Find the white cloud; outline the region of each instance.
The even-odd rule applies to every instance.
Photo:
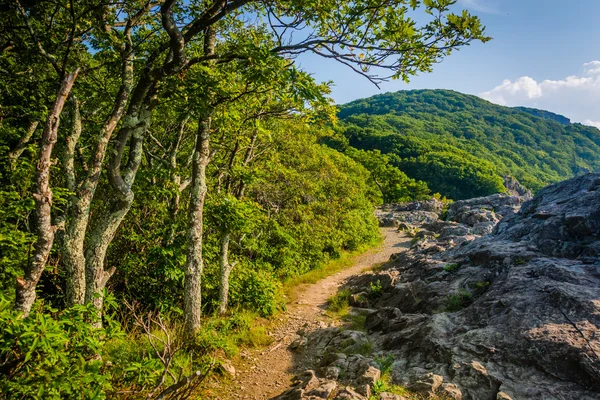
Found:
[[[514,80],[506,80],[491,90],[478,94],[483,98],[498,104],[510,106],[528,106],[543,109],[565,115],[574,121],[600,128],[600,122],[594,122],[600,120],[600,61],[591,61],[583,65],[580,74],[566,77],[562,79],[537,81],[530,77],[524,76]]]
[[[596,127],[596,128],[600,129],[600,121],[599,121],[586,120],[582,122],[582,124]]]
[[[600,74],[600,61],[590,61],[592,62],[584,63],[583,65],[584,73],[587,75],[593,75]]]

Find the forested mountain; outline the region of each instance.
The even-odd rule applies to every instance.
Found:
[[[547,184],[589,171],[597,171],[600,167],[600,132],[597,128],[571,123],[567,118],[545,111],[526,108],[512,108],[496,105],[477,97],[447,90],[415,90],[383,94],[342,105],[339,115],[342,122],[340,130],[350,146],[363,150],[378,150],[387,155],[391,164],[412,178],[426,182],[431,190],[455,199],[461,199],[503,191],[503,176],[510,175],[515,177],[524,185],[534,191]]]

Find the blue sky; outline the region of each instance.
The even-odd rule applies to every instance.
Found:
[[[406,89],[437,88],[451,89],[466,93],[478,95],[496,103],[510,106],[521,105],[542,108],[565,115],[574,121],[600,126],[600,0],[459,0],[459,7],[466,8],[481,18],[487,33],[493,40],[485,44],[475,43],[456,52],[435,67],[433,72],[411,78],[410,85],[397,80],[382,84],[380,90],[363,78],[342,65],[313,56],[302,56],[299,61],[301,66],[321,81],[331,80],[335,82],[332,95],[336,102],[342,103],[383,92]]]

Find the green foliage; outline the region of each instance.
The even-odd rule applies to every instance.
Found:
[[[375,299],[381,297],[384,291],[380,280],[377,280],[377,282],[370,282],[369,285],[369,292],[368,294],[370,298]]]
[[[471,288],[474,296],[480,296],[486,292],[490,287],[492,282],[488,281],[479,281],[472,284],[470,286]]]
[[[361,163],[370,173],[370,179],[380,191],[383,199],[383,203],[393,203],[404,202],[427,199],[430,191],[425,182],[415,180],[410,178],[402,171],[390,163],[390,156],[382,154],[379,150],[373,150],[369,151],[359,150],[351,147],[347,147],[345,153],[356,161]]]
[[[472,298],[472,294],[468,290],[464,289],[460,289],[460,290],[447,296],[444,306],[444,310],[448,312],[454,312],[459,311],[467,306],[471,302]]]
[[[372,66],[387,69],[391,77],[407,80],[411,75],[429,70],[458,47],[489,40],[479,19],[465,11],[456,15],[450,9],[453,1],[295,1],[214,3],[181,1],[157,3],[129,0],[99,7],[97,2],[58,0],[51,3],[22,1],[0,8],[0,31],[6,45],[0,55],[0,74],[3,79],[0,104],[0,294],[12,296],[15,281],[31,257],[36,228],[32,200],[40,132],[64,74],[81,68],[58,126],[58,139],[52,151],[50,178],[53,223],[71,224],[82,213],[85,256],[97,251],[89,237],[102,227],[107,228],[105,270],[117,269],[108,284],[117,299],[106,297],[107,308],[126,301],[139,303],[142,310],[164,312],[177,323],[181,316],[188,240],[190,193],[189,181],[199,121],[211,114],[211,149],[203,232],[202,304],[207,315],[217,310],[221,238],[230,237],[229,259],[236,265],[231,278],[230,297],[231,318],[214,318],[206,323],[191,347],[194,354],[221,351],[230,355],[241,345],[263,345],[268,342],[264,328],[248,326],[258,315],[269,316],[282,306],[280,282],[305,274],[377,240],[378,231],[372,208],[377,202],[421,198],[430,193],[426,185],[403,174],[391,157],[375,152],[337,151],[319,143],[318,138],[327,135],[321,125],[336,120],[328,83],[319,83],[289,60],[291,54],[317,50],[350,65],[373,82],[383,79],[370,74]],[[103,331],[86,324],[96,315],[87,307],[38,310],[21,320],[3,300],[0,310],[2,367],[8,371],[0,384],[3,394],[16,397],[63,398],[99,398],[124,388],[145,394],[162,376],[162,366],[151,343],[123,316],[129,335],[124,339],[107,314]],[[47,305],[65,306],[65,288],[69,275],[61,248],[63,233],[58,234],[36,292]],[[215,56],[208,58],[202,42],[211,27],[216,33]],[[179,354],[171,364],[183,376],[197,366]],[[123,192],[118,177],[133,185],[134,203],[122,206]],[[306,26],[323,45],[297,39],[291,32]],[[107,212],[120,213],[115,231],[105,226]],[[267,21],[295,21],[276,34]],[[418,24],[409,15],[418,10],[429,16]],[[172,33],[184,24],[182,41]],[[25,133],[38,122],[30,137]],[[178,27],[167,29],[173,19]]]
[[[452,264],[447,264],[443,269],[448,272],[454,272],[460,269],[460,264],[456,263],[450,263]]]
[[[383,393],[389,393],[399,395],[405,398],[411,398],[412,393],[405,388],[401,386],[392,384],[391,381],[390,375],[386,375],[374,383],[372,390],[372,395],[369,400],[379,400],[379,395]]]
[[[346,314],[349,306],[349,302],[351,294],[349,290],[344,289],[339,291],[328,299],[328,310],[336,314]]]
[[[381,356],[375,357],[375,362],[381,373],[380,379],[375,382],[372,388],[372,395],[369,399],[379,400],[381,393],[387,393],[396,394],[410,399],[412,395],[408,390],[401,386],[392,383],[391,367],[392,367],[394,360],[393,356],[389,355],[387,356]]]
[[[236,274],[236,279],[239,283],[232,285],[234,292],[232,295],[232,303],[236,304],[245,309],[252,310],[263,316],[271,316],[277,309],[281,309],[283,305],[280,293],[281,284],[270,273],[258,270],[248,269],[239,274]]]
[[[260,207],[257,203],[246,200],[239,200],[235,197],[231,195],[217,195],[210,198],[211,202],[207,205],[206,212],[209,221],[224,232],[235,232],[241,235],[251,233],[261,222],[263,218]]]
[[[270,150],[251,165],[235,167],[231,172],[230,182],[242,181],[246,184],[245,197],[241,199],[217,190],[215,180],[211,181],[205,214],[203,297],[204,312],[210,314],[218,308],[220,237],[225,230],[231,234],[230,261],[236,263],[230,282],[230,307],[234,309],[250,309],[266,317],[282,307],[281,283],[313,271],[319,271],[346,252],[352,252],[375,242],[379,237],[377,222],[372,213],[373,204],[368,182],[370,172],[347,156],[318,143],[319,130],[316,126],[273,121],[261,123],[261,146]],[[169,210],[169,202],[173,194],[169,187],[169,176],[165,174],[166,185],[154,185],[151,179],[140,181],[135,204],[109,251],[107,263],[119,266],[112,286],[119,296],[125,296],[153,309],[180,311],[183,287],[183,267],[185,260],[185,213],[180,213],[174,219]],[[228,156],[211,163],[209,173],[216,175],[224,168],[221,162],[229,163]],[[176,233],[172,241],[166,245],[171,229]],[[156,186],[165,186],[166,190],[158,190]],[[182,200],[182,210],[188,205]]]
[[[265,327],[256,324],[257,314],[247,311],[242,311],[227,317],[215,317],[206,320],[201,329],[197,334],[194,340],[193,349],[197,354],[213,354],[217,352],[223,352],[228,358],[238,354],[240,347],[244,346],[249,347],[259,347],[268,345],[272,342],[272,338],[268,335]]]
[[[359,354],[365,356],[369,356],[372,354],[373,350],[373,344],[371,341],[367,340],[361,344],[357,347],[352,347],[352,350],[347,354]]]
[[[578,124],[571,124],[559,116],[549,117],[545,111],[498,106],[476,97],[445,90],[414,90],[383,94],[342,105],[339,115],[342,123],[342,131],[350,146],[366,151],[380,151],[389,157],[389,163],[403,172],[410,178],[425,182],[431,190],[453,199],[464,199],[504,191],[502,176],[514,176],[521,183],[534,191],[548,184],[588,171],[598,170],[600,166],[600,132],[595,128]]]
[[[365,324],[366,322],[366,315],[358,313],[349,313],[342,317],[343,321],[349,323],[349,329],[355,331],[361,331],[366,332]]]
[[[103,398],[105,391],[111,388],[110,375],[104,374],[105,363],[98,357],[106,340],[121,335],[117,325],[110,323],[108,329],[95,329],[89,323],[89,319],[94,317],[95,313],[92,307],[78,306],[57,314],[56,310],[48,309],[35,310],[26,318],[11,310],[10,303],[5,299],[0,299],[0,359],[3,366],[0,376],[0,393],[3,398],[33,398],[37,399],[62,398]]]
[[[394,358],[391,354],[386,356],[376,356],[375,359],[374,359],[380,371],[382,376],[387,374],[391,372],[391,368],[393,364],[394,360]]]

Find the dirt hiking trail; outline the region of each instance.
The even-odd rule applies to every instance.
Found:
[[[278,323],[273,324],[273,329],[269,334],[274,340],[269,348],[243,351],[239,360],[233,365],[235,369],[235,377],[207,383],[202,398],[213,399],[270,399],[280,394],[290,386],[291,380],[296,374],[312,367],[319,354],[312,354],[310,347],[299,354],[290,349],[290,344],[300,337],[297,332],[307,333],[314,330],[342,324],[343,323],[330,317],[326,313],[327,301],[349,277],[360,274],[365,269],[388,261],[391,255],[406,250],[410,245],[410,238],[392,228],[381,228],[383,243],[375,248],[354,257],[352,266],[312,284],[307,284],[298,288],[295,301],[288,305],[287,311],[279,316]]]

